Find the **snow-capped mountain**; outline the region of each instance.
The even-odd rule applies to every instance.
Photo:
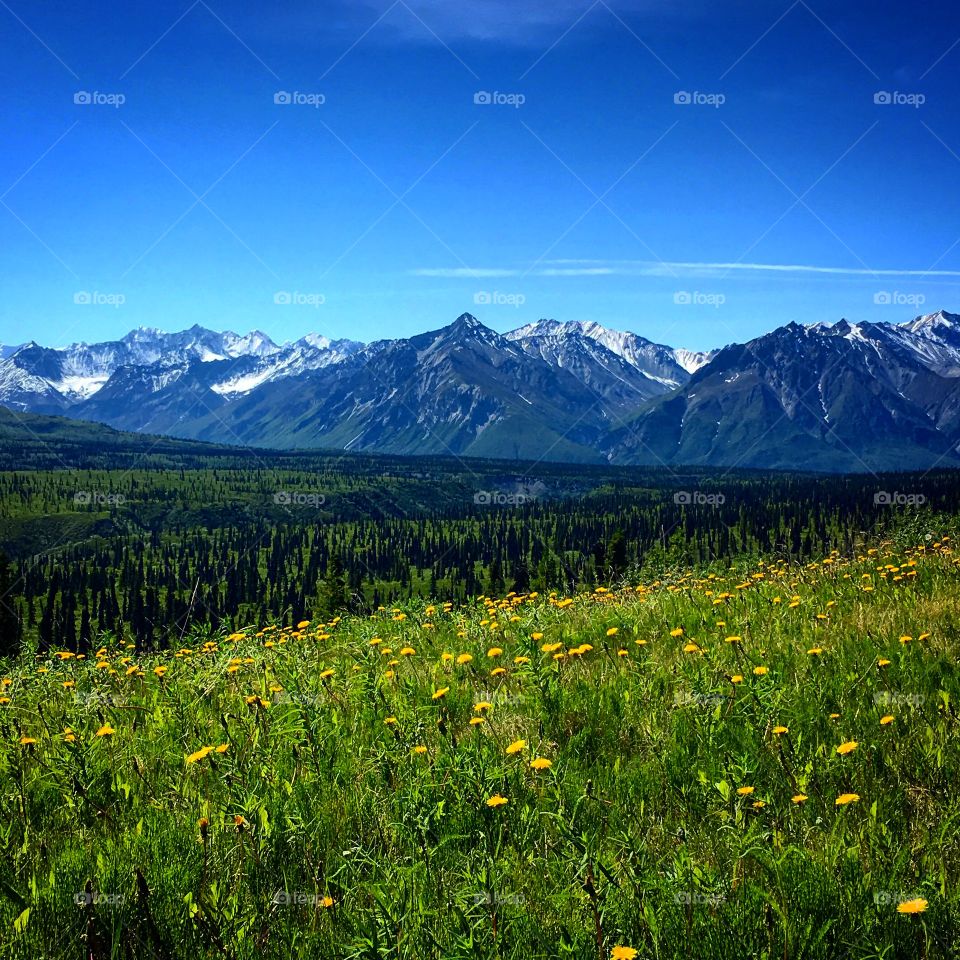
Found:
[[[605,395],[616,386],[625,398],[644,399],[666,392],[685,382],[689,375],[678,363],[671,348],[657,344],[631,333],[610,330],[594,322],[542,320],[508,333],[507,338],[519,344],[528,353],[571,372],[589,387]]]
[[[791,468],[801,464],[815,469],[860,471],[960,464],[960,317],[941,312],[900,325],[848,322],[802,326],[795,322],[747,343],[727,346],[696,372],[685,386],[641,411],[634,420],[606,438],[605,447],[614,461]]]
[[[361,451],[629,463],[729,465],[857,471],[960,464],[960,316],[940,311],[902,323],[790,324],[748,342],[705,353],[673,348],[590,322],[539,321],[501,335],[467,313],[445,327],[409,338],[363,344],[311,334],[279,346],[263,333],[218,333],[198,326],[173,334],[141,327],[117,341],[52,348],[28,342],[0,361],[0,404],[15,410],[62,414],[130,430],[272,447],[326,447]]]
[[[93,344],[77,343],[61,348],[44,347],[32,341],[14,350],[0,365],[0,403],[19,409],[38,411],[41,403],[45,412],[65,411],[94,397],[122,368],[186,368],[193,364],[211,365],[207,376],[213,375],[212,389],[224,395],[239,395],[279,376],[294,375],[338,361],[362,345],[347,340],[333,341],[313,333],[295,343],[278,345],[258,330],[241,336],[230,331],[215,332],[196,325],[179,333],[168,333],[152,328],[139,327],[119,340]],[[170,376],[161,372],[142,381],[145,389],[151,383],[167,385]]]

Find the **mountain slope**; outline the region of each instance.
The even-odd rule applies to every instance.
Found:
[[[370,452],[650,464],[666,463],[858,471],[956,464],[960,457],[960,316],[942,311],[901,323],[791,324],[748,342],[705,354],[676,349],[593,323],[541,320],[501,336],[467,313],[446,327],[409,338],[363,344],[311,334],[279,346],[261,333],[219,333],[197,326],[172,335],[143,327],[116,341],[53,349],[30,341],[0,361],[0,402],[13,410],[66,415],[129,430],[268,447],[319,447]]]
[[[318,446],[397,453],[447,454],[565,459],[600,461],[594,448],[601,431],[604,414],[574,376],[539,359],[465,314],[448,327],[404,340],[376,342],[330,368],[271,383],[230,405],[230,425],[246,443],[278,446]],[[216,426],[213,416],[174,430],[178,436],[202,436]]]
[[[842,321],[832,327],[804,327],[793,323],[748,343],[724,348],[677,393],[647,406],[634,421],[611,434],[603,445],[614,462],[699,464],[790,468],[800,465],[815,469],[856,471],[960,464],[957,396],[960,382],[935,372],[919,358],[909,339],[906,344],[885,325],[855,325]]]

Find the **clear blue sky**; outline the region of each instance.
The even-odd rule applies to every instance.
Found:
[[[99,341],[139,326],[261,329],[280,341],[311,331],[366,340],[434,329],[468,310],[500,331],[543,317],[594,320],[678,346],[705,348],[749,337],[790,321],[901,320],[942,307],[960,311],[960,11],[955,3],[687,2],[672,0],[457,0],[369,0],[271,5],[201,0],[148,4],[0,1],[1,254],[0,343]],[[122,305],[73,303],[80,291],[122,296]],[[479,91],[522,96],[524,103],[474,103]],[[273,102],[280,91],[324,98],[323,104]],[[80,91],[126,102],[74,103]],[[300,294],[304,303],[274,304],[283,292]],[[881,91],[911,102],[874,103]],[[680,93],[699,94],[700,103],[674,103]]]

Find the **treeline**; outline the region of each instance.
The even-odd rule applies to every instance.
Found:
[[[581,468],[551,468],[547,481],[490,474],[480,481],[506,485],[498,497],[472,495],[479,480],[470,473],[409,477],[329,471],[324,475],[256,470],[102,472],[85,476],[76,471],[0,474],[0,544],[17,556],[0,570],[0,655],[21,643],[85,651],[105,633],[125,638],[143,648],[169,644],[197,625],[211,630],[329,615],[344,609],[365,610],[416,595],[461,601],[477,595],[554,589],[564,591],[645,575],[673,565],[699,565],[756,553],[804,561],[837,549],[845,553],[917,510],[958,513],[960,484],[952,471],[913,477],[821,477],[697,472],[684,478],[653,472],[627,479],[621,471],[597,471],[585,481]],[[274,492],[329,489],[323,498],[304,505],[276,502]],[[80,484],[79,492],[107,491],[115,500],[61,505]],[[36,533],[50,522],[61,535],[64,519],[90,521],[90,527],[68,527],[61,543]],[[885,502],[894,493],[915,497],[911,503]],[[23,549],[43,539],[42,550]]]

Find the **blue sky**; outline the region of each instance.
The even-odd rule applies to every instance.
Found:
[[[260,329],[281,341],[312,331],[364,340],[405,335],[442,326],[466,310],[500,331],[537,319],[594,320],[677,346],[704,348],[749,338],[788,321],[901,320],[942,307],[960,311],[960,13],[955,4],[743,2],[416,0],[284,4],[282,9],[219,0],[141,5],[0,2],[0,77],[4,92],[0,162],[0,250],[5,288],[0,304],[0,342],[62,343],[113,338],[136,326]]]

